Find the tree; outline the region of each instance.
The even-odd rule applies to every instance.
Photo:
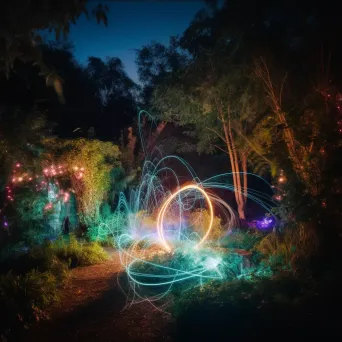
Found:
[[[202,57],[200,61],[196,61],[184,72],[184,76],[180,78],[182,83],[175,82],[172,86],[168,85],[157,88],[153,102],[165,119],[190,128],[190,134],[198,137],[197,152],[212,152],[217,149],[226,153],[229,157],[235,191],[235,197],[238,207],[239,218],[245,219],[245,209],[247,198],[247,168],[248,156],[258,143],[259,151],[261,144],[246,138],[252,128],[256,127],[256,122],[258,115],[263,109],[257,95],[257,88],[250,76],[248,68],[244,66],[230,64],[224,53],[220,58],[225,59],[225,63],[214,59],[211,53],[206,60]]]
[[[96,122],[97,132],[102,139],[111,140],[118,139],[122,128],[131,125],[135,116],[137,111],[138,95],[139,88],[128,76],[124,68],[122,61],[118,58],[108,58],[104,61],[98,58],[90,57],[87,65],[86,70],[91,80],[96,84],[97,90],[96,96],[101,100],[102,108],[97,118]]]
[[[41,53],[40,46],[42,42],[42,38],[40,32],[47,30],[55,33],[57,41],[62,33],[66,38],[70,30],[71,23],[75,23],[78,18],[83,14],[88,16],[87,1],[83,0],[70,1],[66,0],[58,1],[19,1],[15,0],[13,1],[7,1],[2,5],[0,18],[3,28],[0,33],[0,69],[8,75],[14,67],[17,60],[24,62],[38,65],[41,73],[45,77],[47,84],[54,87],[60,99],[63,100],[62,82],[59,76],[45,65]],[[107,25],[107,19],[105,14],[108,8],[99,5],[92,10],[92,15],[95,16],[98,22],[102,21]]]
[[[188,64],[188,58],[179,48],[178,37],[170,37],[170,41],[168,46],[155,42],[145,46],[137,50],[136,65],[137,63],[139,78],[143,85],[143,104],[146,106],[150,106],[151,97],[154,89],[158,84],[162,83],[172,74],[183,69]]]
[[[9,178],[13,176],[13,168],[17,163],[34,173],[39,167],[39,159],[43,150],[43,146],[41,141],[43,137],[49,135],[52,129],[52,125],[47,122],[45,113],[34,107],[29,111],[24,111],[19,108],[15,107],[13,108],[3,108],[0,112],[0,124],[1,126],[0,133],[1,180],[3,185],[7,182]]]
[[[42,78],[38,74],[37,67],[20,62],[16,63],[16,70],[11,72],[8,79],[0,78],[0,83],[4,89],[0,96],[0,102],[8,108],[19,106],[24,111],[33,106],[45,112],[48,120],[55,123],[55,133],[64,138],[87,137],[90,129],[94,130],[92,136],[100,139],[109,140],[118,139],[121,128],[132,124],[137,111],[137,85],[128,77],[120,60],[116,58],[110,58],[105,61],[90,56],[88,65],[83,67],[75,60],[71,44],[49,44],[40,47],[46,65],[57,73],[63,82],[63,91],[64,103],[60,103],[51,89],[47,89]]]
[[[4,76],[0,78],[0,83],[3,89],[0,95],[0,101],[7,108],[7,112],[12,111],[14,107],[21,108],[21,112],[30,111],[33,106],[38,110],[46,113],[46,119],[56,124],[55,129],[55,133],[62,137],[75,137],[74,130],[78,128],[82,130],[84,137],[89,127],[96,126],[97,116],[101,111],[102,105],[101,101],[96,95],[98,90],[97,85],[89,76],[86,70],[77,63],[72,52],[72,46],[63,44],[50,44],[48,45],[42,45],[40,49],[47,67],[54,70],[63,81],[63,91],[64,103],[62,104],[55,95],[54,91],[48,89],[44,83],[44,79],[39,76],[39,71],[37,67],[17,61],[15,70],[11,71],[8,80]]]
[[[240,218],[245,220],[245,209],[247,198],[247,171],[248,157],[253,153],[270,163],[269,159],[265,155],[265,147],[269,145],[270,139],[264,126],[260,125],[265,109],[260,96],[260,88],[252,74],[251,65],[244,59],[240,59],[234,46],[224,32],[220,32],[216,25],[216,20],[220,12],[200,11],[182,37],[174,45],[171,50],[176,51],[180,61],[175,68],[168,67],[167,72],[165,69],[168,65],[168,48],[159,46],[149,54],[145,47],[145,69],[143,75],[147,80],[156,79],[152,71],[157,70],[159,77],[152,99],[152,108],[161,115],[162,119],[175,123],[188,128],[188,134],[198,139],[197,152],[212,152],[217,149],[227,154],[230,161],[237,205]],[[155,67],[162,65],[161,71]]]
[[[97,140],[78,139],[72,140],[66,140],[46,139],[44,143],[46,148],[45,156],[46,160],[50,160],[56,165],[63,165],[67,172],[66,182],[75,193],[78,205],[81,222],[89,226],[98,223],[101,217],[100,209],[108,194],[111,184],[111,170],[116,167],[120,166],[119,158],[120,154],[119,147],[109,142],[104,142]]]

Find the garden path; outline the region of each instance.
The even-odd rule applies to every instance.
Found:
[[[47,313],[49,318],[36,324],[24,334],[22,341],[47,341],[51,342],[88,341],[139,341],[172,341],[169,333],[173,325],[169,316],[157,311],[152,311],[150,306],[146,304],[137,304],[126,308],[126,298],[120,289],[117,281],[122,269],[117,252],[107,248],[110,258],[107,262],[97,265],[73,269],[68,281],[61,290],[59,303],[52,306]]]

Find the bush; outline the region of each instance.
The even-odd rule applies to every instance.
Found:
[[[307,224],[301,224],[301,223],[294,227],[285,229],[283,233],[277,233],[273,232],[265,237],[255,246],[255,250],[263,255],[263,259],[273,267],[277,268],[285,266],[285,267],[289,267],[294,270],[298,267],[299,263],[305,262],[307,260],[315,253],[317,246],[317,237]]]
[[[171,253],[156,254],[149,258],[149,252],[146,253],[147,261],[136,260],[129,268],[130,275],[140,284],[138,288],[135,288],[135,292],[142,298],[151,298],[151,297],[164,299],[166,293],[178,296],[192,288],[204,284],[214,278],[222,278],[222,280],[231,280],[240,276],[243,272],[242,264],[243,260],[242,256],[236,253],[228,253],[224,254],[220,251],[210,248],[205,249],[203,248],[198,251],[192,250],[184,253],[184,247]]]
[[[190,226],[193,227],[194,232],[196,232],[200,237],[204,236],[208,229],[210,221],[210,212],[206,209],[199,209],[194,211],[190,213],[189,222]],[[221,238],[224,233],[224,231],[221,225],[221,219],[215,216],[213,220],[212,228],[211,229],[209,237],[208,235],[208,240],[214,244]]]
[[[87,243],[79,243],[74,235],[70,235],[68,242],[66,239],[60,238],[54,242],[51,246],[54,254],[62,261],[69,263],[70,267],[82,266],[86,266],[100,263],[108,259],[108,255],[99,244],[95,242]]]
[[[225,237],[221,240],[220,244],[222,247],[234,249],[243,249],[247,251],[248,251],[252,250],[257,243],[261,240],[263,236],[261,233],[257,232],[253,232],[249,231],[245,232],[238,230],[230,232],[226,237]]]
[[[341,336],[339,323],[339,319],[333,318],[341,304],[339,293],[341,281],[330,281],[297,277],[290,273],[286,273],[270,279],[264,278],[251,281],[237,280],[230,282],[211,282],[183,293],[180,297],[175,297],[173,303],[173,313],[177,323],[178,336],[174,340],[181,341],[220,341],[226,340],[227,336],[241,340],[260,337],[264,341],[273,341],[277,333],[281,330],[282,337],[290,338],[294,336],[301,337],[313,336],[320,332],[332,336]],[[326,313],[323,318],[321,312]]]
[[[1,320],[0,325],[2,329],[19,328],[33,320],[38,320],[44,315],[42,310],[46,307],[53,301],[57,299],[57,287],[63,283],[67,278],[69,267],[82,266],[96,264],[108,259],[106,252],[96,243],[79,243],[72,234],[68,240],[61,237],[54,242],[45,241],[43,245],[32,248],[28,253],[22,254],[14,258],[9,258],[1,262],[0,267],[2,275],[0,278],[0,307]]]
[[[121,212],[116,212],[110,214],[103,217],[95,224],[90,225],[88,229],[87,234],[88,238],[92,241],[102,242],[105,243],[109,241],[114,241],[115,237],[119,236],[123,231],[124,227],[126,227],[127,223],[127,218],[125,214]]]
[[[24,275],[19,276],[15,275],[10,272],[0,276],[0,313],[1,321],[0,323],[1,331],[9,333],[9,329],[19,328],[23,325],[35,320],[37,321],[44,316],[42,309],[46,307],[52,302],[58,299],[56,288],[56,276],[50,272],[44,272],[42,273],[35,270],[32,270]]]

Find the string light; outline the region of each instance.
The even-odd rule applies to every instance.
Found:
[[[26,172],[20,172],[19,168],[23,166],[17,161],[13,166],[12,172],[14,176],[9,179],[11,183],[6,186],[7,191],[6,196],[7,201],[5,202],[4,206],[0,211],[1,213],[6,206],[10,203],[14,201],[11,188],[17,186],[22,186],[30,182],[37,192],[44,191],[48,189],[50,182],[54,183],[57,187],[59,185],[58,180],[57,182],[56,177],[60,177],[67,173],[67,170],[65,166],[61,164],[57,165],[53,164],[46,166],[42,169],[42,174],[35,174],[33,175]],[[61,199],[65,203],[69,201],[70,197],[70,193],[66,193],[61,197],[58,195],[55,196],[55,200]],[[75,175],[77,179],[82,179],[84,176],[85,167],[80,168],[76,166],[76,170],[81,170]],[[53,203],[49,203],[45,210],[53,208]],[[32,181],[35,179],[37,183],[32,184]]]

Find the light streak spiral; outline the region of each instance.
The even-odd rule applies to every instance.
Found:
[[[212,238],[214,217],[219,213],[226,237],[232,229],[237,228],[239,223],[235,212],[227,202],[218,196],[215,192],[224,190],[230,192],[238,191],[232,183],[233,173],[220,174],[202,181],[197,177],[194,171],[185,160],[175,155],[163,156],[159,150],[155,149],[152,155],[146,157],[143,167],[139,184],[130,193],[128,199],[122,192],[119,196],[119,200],[115,215],[117,219],[115,239],[119,248],[120,259],[127,276],[129,286],[126,292],[130,303],[148,301],[154,305],[165,297],[173,288],[181,286],[183,291],[190,287],[200,285],[207,281],[228,278],[237,273],[233,269],[234,263],[231,255],[227,255],[218,248],[219,243]],[[194,211],[199,208],[207,208],[209,215],[209,221],[204,231],[189,233],[189,226],[185,218],[186,214]],[[274,205],[271,194],[267,194],[248,188],[248,200],[256,203],[272,215],[271,210]],[[185,170],[187,183],[183,184],[175,170],[170,167],[171,163],[180,165],[176,168]],[[264,183],[271,189],[270,185],[263,179],[256,175],[248,173],[247,176]],[[163,181],[167,178],[169,184],[173,184],[173,189],[168,188]],[[175,227],[170,228],[170,219]],[[150,115],[143,111],[139,115]],[[144,143],[141,135],[142,147]]]

